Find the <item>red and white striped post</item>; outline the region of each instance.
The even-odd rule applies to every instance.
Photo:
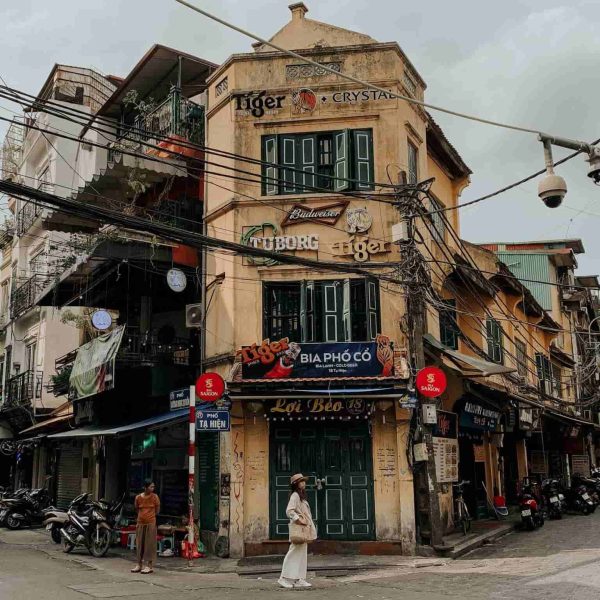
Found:
[[[196,429],[196,395],[195,386],[191,385],[189,391],[189,435],[188,458],[188,507],[189,511],[188,518],[188,566],[192,566],[195,546],[194,531],[194,505],[195,477]]]

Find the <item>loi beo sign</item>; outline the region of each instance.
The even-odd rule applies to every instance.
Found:
[[[264,340],[260,345],[256,344],[242,348],[238,353],[242,367],[242,380],[329,378],[352,377],[393,377],[393,345],[387,336],[379,335],[376,342],[317,343],[295,343],[286,338],[276,341]]]
[[[286,419],[302,419],[308,417],[319,417],[354,418],[362,416],[366,416],[369,412],[369,406],[365,400],[360,398],[348,398],[342,399],[332,398],[316,398],[312,399],[279,399],[272,403],[268,404],[267,412],[268,416],[275,419],[279,418]]]
[[[345,210],[349,203],[348,201],[340,201],[318,207],[312,207],[301,204],[294,204],[287,214],[285,218],[281,223],[282,227],[306,222],[312,222],[332,226],[336,224]]]

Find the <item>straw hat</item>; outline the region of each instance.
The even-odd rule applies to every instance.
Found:
[[[303,475],[302,473],[298,473],[298,474],[293,475],[290,480],[291,485],[292,485],[301,481],[306,481],[308,478]]]

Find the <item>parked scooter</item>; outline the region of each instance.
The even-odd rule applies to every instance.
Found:
[[[13,499],[17,499],[22,497],[28,490],[27,488],[21,488],[15,491],[5,491],[0,500],[0,526],[2,527],[6,525],[5,521],[9,513],[9,509],[6,501]]]
[[[572,486],[585,486],[592,500],[596,505],[600,504],[600,480],[593,477],[586,477],[576,473],[572,477]]]
[[[541,485],[542,493],[550,520],[551,519],[562,519],[563,511],[563,504],[560,497],[561,495],[564,500],[564,495],[560,493],[559,482],[555,479],[545,479]]]
[[[586,486],[582,485],[573,485],[567,492],[567,501],[569,509],[582,514],[587,515],[592,513],[596,510],[596,505],[593,501],[588,492]]]
[[[50,506],[50,499],[48,491],[44,488],[24,492],[22,497],[4,500],[6,506],[8,510],[5,520],[7,528],[15,530],[24,527],[41,526],[45,518],[45,512]]]
[[[535,495],[531,484],[527,484],[523,486],[520,498],[520,508],[522,523],[524,528],[531,531],[544,525],[544,512],[542,507]]]
[[[69,524],[69,520],[68,513],[65,511],[51,507],[46,511],[45,516],[46,517],[43,524],[49,532],[54,543],[59,544],[62,542],[61,529]]]
[[[125,494],[118,500],[112,503],[102,500],[97,502],[90,500],[90,494],[85,493],[79,496],[73,500],[67,512],[69,519],[68,523],[61,531],[64,552],[69,553],[79,546],[86,547],[93,557],[103,557],[107,552],[111,543],[113,530],[121,515],[124,502]]]

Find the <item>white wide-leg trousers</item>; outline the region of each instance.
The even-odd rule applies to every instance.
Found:
[[[305,543],[301,544],[290,544],[290,547],[285,557],[281,574],[282,578],[294,581],[302,579],[305,580],[307,575],[307,550],[308,544]]]

